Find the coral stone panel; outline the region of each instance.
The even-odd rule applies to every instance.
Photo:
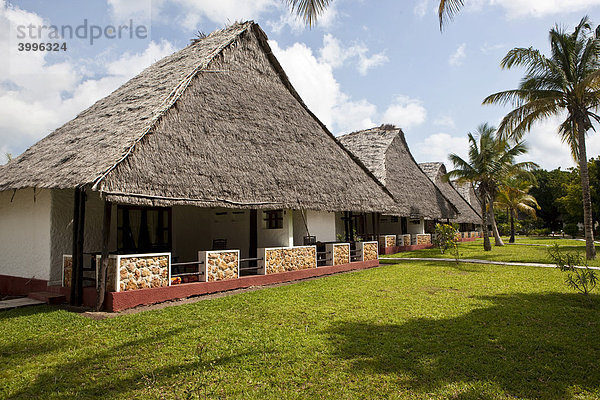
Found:
[[[239,253],[236,251],[225,251],[223,252],[209,252],[206,256],[206,278],[209,282],[233,279],[239,278]]]
[[[376,260],[378,259],[378,247],[376,242],[368,242],[363,244],[363,261],[367,261]]]
[[[380,238],[380,244],[384,247],[391,247],[396,246],[396,236],[394,235],[382,235]]]
[[[265,262],[265,273],[268,274],[291,271],[308,269],[317,267],[316,260],[316,246],[311,246],[309,247],[279,248],[269,249],[265,249],[264,264]]]
[[[147,256],[125,257],[120,257],[119,262],[119,287],[120,291],[126,291],[150,288],[164,287],[169,286],[169,255],[161,255],[157,256]]]
[[[403,244],[404,246],[408,246],[412,244],[411,240],[411,235],[409,234],[406,234],[402,235],[403,240]]]
[[[332,256],[333,260],[333,265],[337,265],[346,264],[350,262],[350,245],[346,243],[342,244],[333,244]]]
[[[416,244],[418,245],[431,244],[431,235],[429,234],[417,234],[416,237]]]
[[[63,255],[63,271],[62,286],[65,287],[69,287],[71,286],[72,278],[72,270],[73,260],[71,255]]]

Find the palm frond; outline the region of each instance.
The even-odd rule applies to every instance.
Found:
[[[311,27],[315,24],[319,16],[321,16],[330,4],[332,0],[286,0],[288,5],[291,9],[293,13],[302,18],[307,25]]]
[[[460,11],[464,4],[463,0],[440,0],[438,11],[438,16],[439,20],[440,30],[443,30],[444,23],[448,20],[452,20],[456,14]]]

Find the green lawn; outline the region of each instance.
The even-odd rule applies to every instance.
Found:
[[[551,263],[547,252],[549,247],[545,246],[534,246],[508,245],[508,238],[503,238],[506,245],[501,247],[494,246],[494,239],[490,238],[492,245],[492,250],[488,252],[483,252],[483,239],[479,239],[474,242],[463,242],[459,243],[459,252],[461,258],[471,258],[498,261]],[[585,242],[581,241],[566,239],[538,238],[517,238],[516,243],[534,244],[541,245],[552,245],[557,242],[561,248],[566,251],[577,251],[585,255]],[[442,254],[438,248],[426,249],[400,253],[383,257],[422,257],[451,258],[454,256],[450,253]],[[600,258],[589,262],[589,266],[600,266]],[[600,247],[596,249],[600,252]]]
[[[600,398],[600,296],[593,296],[591,302],[565,288],[560,271],[540,268],[407,262],[195,303],[97,321],[50,307],[36,307],[0,313],[0,399],[9,398],[205,398],[381,398],[422,399]]]

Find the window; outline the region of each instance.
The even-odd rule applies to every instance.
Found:
[[[123,206],[119,205],[117,209],[117,251],[120,253],[140,253],[163,252],[171,251],[171,208],[147,207],[141,207]]]
[[[394,223],[398,223],[399,221],[399,217],[397,216],[391,216],[391,222]]]
[[[269,210],[264,212],[265,229],[283,229],[283,210]]]

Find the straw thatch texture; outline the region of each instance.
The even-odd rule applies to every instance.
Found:
[[[445,165],[440,162],[430,162],[428,163],[419,163],[418,165],[435,184],[445,197],[449,199],[459,211],[459,214],[455,221],[461,223],[470,223],[477,224],[481,223],[481,218],[479,214],[460,194],[452,185],[449,181],[443,179],[443,177],[447,172]]]
[[[478,213],[480,216],[482,205],[479,196],[476,192],[471,183],[466,182],[464,183],[460,183],[456,180],[451,182],[452,185],[461,195]]]
[[[0,176],[0,190],[27,187],[67,188],[90,183],[111,201],[144,205],[163,205],[188,204],[207,207],[300,208],[335,211],[386,211],[396,206],[389,193],[331,134],[305,106],[271,52],[264,33],[254,22],[245,22],[215,32],[178,52],[159,61],[32,147],[3,170]]]
[[[453,218],[457,217],[457,211],[453,204],[448,200],[418,166],[410,152],[401,129],[390,125],[384,125],[374,128],[352,133],[339,137],[340,142],[360,159],[387,188],[395,198],[397,205],[396,215],[407,216],[421,216],[427,219],[446,218]]]

